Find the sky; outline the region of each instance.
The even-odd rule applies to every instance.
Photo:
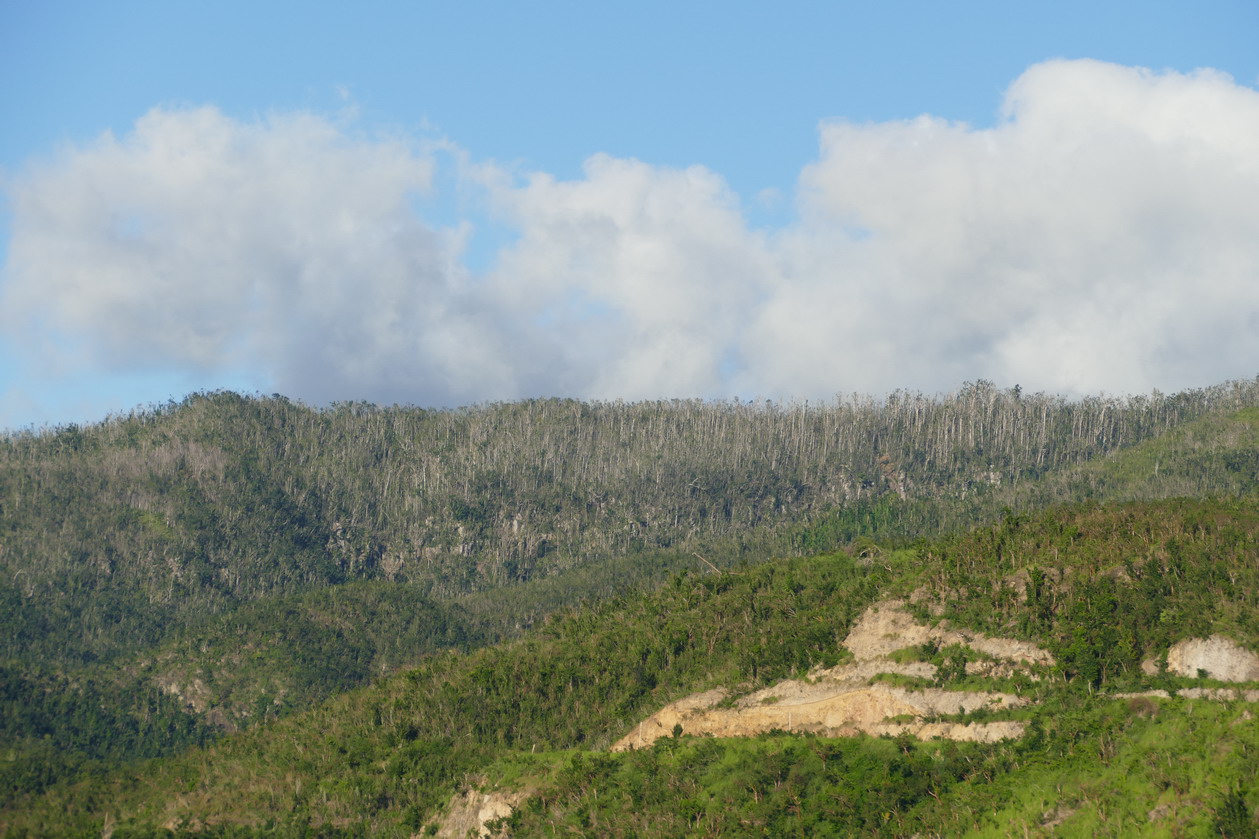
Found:
[[[1179,391],[1259,375],[1259,3],[1248,0],[1028,4],[1004,2],[528,3],[131,2],[0,1],[0,429],[42,428],[91,421],[211,388],[284,395],[316,405],[349,400],[442,407],[532,397],[833,399],[838,393],[949,392],[974,379],[1071,396]]]

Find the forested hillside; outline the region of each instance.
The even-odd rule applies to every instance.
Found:
[[[1259,379],[1169,396],[1073,401],[975,383],[946,398],[899,393],[882,400],[851,398],[824,405],[686,401],[630,404],[546,400],[442,411],[350,404],[317,410],[277,397],[205,394],[90,425],[0,437],[0,661],[5,679],[0,721],[0,804],[145,758],[170,756],[230,732],[291,715],[404,668],[459,662],[480,646],[537,635],[548,616],[583,603],[628,603],[686,570],[715,575],[723,569],[842,549],[876,564],[826,595],[845,617],[879,587],[898,592],[911,579],[886,558],[911,545],[950,600],[938,607],[978,628],[1012,625],[1064,645],[1084,622],[1098,642],[1078,642],[1064,660],[1096,688],[1129,671],[1137,652],[1206,625],[1205,605],[1178,612],[1162,590],[1111,593],[1108,608],[1139,616],[1140,630],[1096,612],[1093,582],[1063,585],[1045,565],[1023,569],[1017,557],[1047,549],[1018,529],[1025,516],[1063,502],[1196,497],[1240,498],[1259,491]],[[677,675],[676,688],[789,671],[833,654],[812,641],[764,662],[745,650],[738,664],[706,656],[708,672]],[[1018,592],[984,588],[991,548],[1007,573],[1037,579],[1056,605],[1084,591],[1087,603],[1054,624],[1043,606],[1030,613]],[[1116,557],[1107,570],[1149,587],[1182,574],[1180,539],[1152,526],[1145,540],[1173,558],[1159,567]],[[616,719],[669,692],[654,674],[647,689],[623,687],[619,669],[600,684],[601,704],[626,689]],[[1128,537],[1106,533],[1095,542],[1057,538],[1053,550],[1086,567]],[[759,632],[771,613],[756,608],[691,617],[736,632]],[[478,737],[467,756],[457,748],[436,788],[496,755]],[[593,731],[572,706],[568,718],[540,723],[587,744]],[[1224,603],[1245,602],[1235,579],[1192,580]],[[1236,634],[1253,632],[1240,607],[1210,617]],[[786,633],[812,637],[795,604],[785,607]],[[843,632],[818,613],[827,638]],[[433,808],[412,802],[412,822]]]
[[[210,393],[88,427],[9,435],[0,442],[0,597],[5,606],[0,655],[92,662],[160,642],[174,629],[252,601],[363,579],[413,582],[421,593],[444,597],[501,586],[616,556],[747,540],[761,552],[796,553],[832,548],[858,535],[892,528],[909,537],[968,525],[1011,493],[1033,490],[1039,479],[1200,419],[1259,405],[1259,382],[1243,382],[1172,396],[1072,401],[973,384],[947,399],[900,393],[885,400],[843,400],[827,406],[689,402],[623,404],[537,401],[444,411],[345,404],[321,412],[286,400]],[[1057,483],[1042,487],[1034,503],[1071,499],[1077,487]],[[1198,473],[1208,492],[1227,465]]]
[[[177,835],[397,835],[434,831],[468,784],[517,792],[515,812],[502,826],[516,835],[931,835],[1248,835],[1259,798],[1259,734],[1252,701],[1204,699],[1219,681],[1141,670],[1141,660],[1165,658],[1172,642],[1217,632],[1259,650],[1259,505],[1248,497],[1231,501],[1186,500],[1081,506],[1004,519],[966,534],[864,559],[843,553],[677,577],[664,589],[557,617],[524,639],[467,654],[449,653],[314,709],[252,729],[209,748],[17,802],[2,819],[10,835],[93,835],[107,828],[120,838],[166,824]],[[908,595],[925,619],[1027,639],[1052,653],[1054,666],[1034,675],[997,677],[1026,703],[1007,711],[977,711],[967,719],[1014,719],[1024,725],[1024,737],[992,743],[918,742],[912,738],[844,737],[773,731],[754,739],[693,739],[680,730],[649,748],[610,754],[606,748],[658,707],[694,691],[720,687],[736,695],[846,661],[843,639],[869,604]],[[960,691],[980,680],[944,660],[937,683]],[[1157,688],[1168,698],[1130,697]]]

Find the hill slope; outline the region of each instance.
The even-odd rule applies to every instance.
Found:
[[[1143,673],[1142,660],[1163,658],[1174,641],[1216,633],[1259,651],[1259,505],[1252,497],[1228,501],[1184,500],[1076,507],[1017,517],[908,551],[788,560],[729,573],[679,577],[655,595],[635,595],[553,620],[521,640],[466,654],[449,653],[315,708],[141,770],[51,791],[5,812],[5,829],[85,835],[111,825],[117,837],[142,824],[264,834],[403,835],[438,825],[451,800],[469,781],[521,790],[511,827],[520,835],[570,831],[598,835],[759,835],[763,832],[982,835],[1053,831],[1065,835],[1201,835],[1215,827],[1251,824],[1259,766],[1259,734],[1249,704],[1188,698],[1190,689],[1219,684],[1208,679]],[[605,750],[660,707],[698,691],[720,688],[737,697],[850,660],[842,643],[871,603],[905,597],[923,625],[943,619],[957,630],[1015,637],[1045,648],[1056,662],[1040,679],[961,670],[948,646],[920,654],[945,671],[944,689],[994,689],[1026,697],[1025,706],[969,714],[969,721],[1018,720],[1026,736],[996,743],[922,743],[906,738],[840,738],[771,732],[751,740],[666,737],[653,747],[615,754]],[[1170,687],[1180,699],[1119,696]]]
[[[656,550],[695,550],[750,541],[764,554],[829,550],[860,534],[922,535],[969,525],[1014,489],[1189,423],[1259,405],[1259,382],[1240,382],[1169,397],[1069,401],[972,384],[946,399],[899,393],[885,400],[851,400],[823,406],[688,402],[625,404],[535,401],[444,412],[347,404],[319,412],[281,398],[246,398],[228,393],[209,394],[91,426],[0,438],[0,657],[76,665],[108,660],[161,643],[182,628],[250,602],[360,580],[412,582],[422,594],[445,598],[549,575],[596,561]],[[1222,461],[1202,474],[1197,491],[1224,491],[1216,473],[1238,465]],[[1075,487],[1054,484],[1035,503],[1074,499]]]
[[[881,402],[854,400],[819,408],[691,402],[605,406],[553,401],[439,412],[345,404],[320,413],[285,400],[211,394],[88,428],[9,436],[0,447],[0,620],[13,702],[0,730],[0,780],[13,795],[139,758],[170,754],[228,730],[303,708],[449,646],[464,648],[518,635],[560,608],[655,586],[677,571],[829,549],[871,537],[907,541],[1069,498],[1139,498],[1254,491],[1259,453],[1259,408],[1240,408],[1259,394],[1250,382],[1153,399],[1067,401],[975,384],[944,400],[899,394]],[[49,731],[55,715],[73,722]]]

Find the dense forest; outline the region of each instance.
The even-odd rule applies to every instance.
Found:
[[[861,812],[896,813],[881,823],[824,819],[840,834],[932,835],[949,794],[974,802],[984,781],[1013,790],[1030,763],[1057,768],[1093,737],[1130,739],[1146,723],[1098,705],[1063,729],[1048,712],[1040,722],[1045,761],[1023,744],[887,745],[878,738],[818,744],[796,736],[711,745],[683,740],[616,759],[598,753],[642,715],[687,692],[717,686],[741,690],[837,662],[846,628],[874,598],[935,591],[920,617],[1035,640],[1053,651],[1059,667],[1038,693],[1041,708],[1072,708],[1084,696],[1153,684],[1137,665],[1182,638],[1220,632],[1258,649],[1255,495],[1259,490],[1259,379],[1173,395],[1073,400],[974,383],[946,397],[841,398],[828,405],[684,401],[628,404],[544,400],[439,411],[348,403],[317,410],[283,398],[207,393],[85,426],[7,433],[0,442],[0,824],[13,835],[133,833],[161,825],[222,835],[375,835],[434,829],[455,790],[527,775],[537,795],[511,818],[517,835],[558,832],[605,835],[671,835],[788,832],[817,835],[821,825],[788,817],[804,795],[854,796],[890,770],[890,799],[859,797]],[[712,787],[728,768],[789,767],[751,814]],[[662,773],[708,781],[662,793],[650,779]],[[1255,767],[1246,761],[1210,781],[1239,788]],[[587,797],[615,788],[637,815]],[[1211,803],[1238,812],[1257,803],[1246,796]],[[1166,709],[1161,721],[1199,713],[1191,705]],[[921,785],[927,764],[939,768],[938,783]],[[707,814],[671,808],[681,795]]]

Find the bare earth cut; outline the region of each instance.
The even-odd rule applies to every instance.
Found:
[[[840,666],[812,671],[806,678],[787,680],[731,701],[723,688],[701,692],[671,703],[645,719],[610,748],[614,752],[647,747],[678,732],[693,736],[750,737],[777,730],[833,737],[863,734],[984,742],[994,742],[1022,737],[1025,726],[1020,720],[938,722],[940,716],[962,717],[980,710],[1002,710],[1027,706],[1029,698],[995,691],[951,690],[924,686],[937,677],[936,665],[896,653],[926,644],[938,649],[958,645],[980,653],[984,660],[967,662],[966,675],[1004,678],[1020,672],[1036,679],[1056,663],[1049,652],[1029,642],[990,636],[940,623],[931,627],[915,619],[902,600],[887,600],[871,605],[852,628],[843,645],[852,655],[852,660]],[[1168,671],[1189,676],[1205,675],[1224,681],[1259,682],[1259,656],[1220,636],[1182,641],[1168,651]],[[487,836],[486,822],[508,815],[528,792],[469,791],[453,799],[438,836],[466,835],[470,829]],[[1259,689],[1197,688],[1180,690],[1178,696],[1192,699],[1259,701]],[[924,687],[902,687],[877,681],[882,676],[922,680]],[[1058,808],[1044,825],[1051,827],[1069,817],[1075,810]],[[1165,690],[1115,695],[1116,698],[1167,697]]]
[[[687,734],[724,737],[753,736],[775,730],[834,736],[909,734],[923,739],[940,738],[986,742],[1017,738],[1024,732],[1021,721],[931,723],[923,718],[1018,707],[1027,703],[1022,697],[998,692],[908,688],[869,683],[876,675],[890,674],[927,679],[936,677],[936,666],[926,662],[897,663],[890,657],[895,651],[928,643],[965,645],[996,660],[973,670],[1020,669],[1033,665],[1053,665],[1050,653],[1030,643],[955,630],[944,624],[933,627],[918,622],[900,601],[883,601],[870,607],[852,629],[844,645],[855,657],[855,662],[811,673],[807,679],[786,681],[743,697],[728,707],[719,707],[727,696],[721,689],[697,694],[668,705],[645,720],[612,747],[613,751],[649,746],[659,738],[671,735],[677,725]]]
[[[485,791],[469,789],[453,798],[435,834],[440,839],[463,839],[471,834],[481,837],[490,835],[489,822],[510,816],[514,808],[530,794],[527,790],[511,791],[499,790]]]

